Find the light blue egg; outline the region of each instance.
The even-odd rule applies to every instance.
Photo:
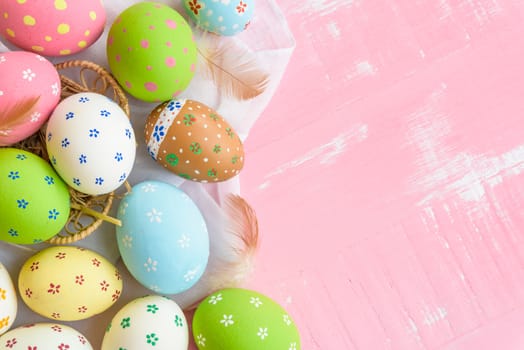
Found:
[[[187,12],[196,25],[202,29],[221,35],[230,36],[234,35],[246,29],[253,17],[255,2],[254,0],[184,0],[184,6]]]
[[[117,217],[122,221],[122,225],[116,229],[119,250],[125,265],[133,277],[145,287],[162,294],[175,294],[180,293],[192,287],[204,273],[209,258],[209,238],[206,223],[199,209],[189,196],[175,186],[157,181],[145,181],[134,186],[130,192],[120,202]]]

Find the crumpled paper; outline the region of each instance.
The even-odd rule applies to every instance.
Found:
[[[198,100],[218,111],[233,127],[243,141],[247,138],[251,129],[272,98],[284,74],[295,46],[294,38],[281,11],[273,0],[259,0],[256,4],[255,17],[247,30],[233,37],[224,38],[219,40],[238,40],[241,44],[246,46],[257,56],[259,63],[270,75],[269,83],[264,93],[250,100],[240,101],[221,92],[206,76],[201,69],[197,69],[196,75],[189,86],[179,97]],[[203,184],[185,180],[162,168],[148,155],[143,134],[146,117],[157,104],[137,100],[128,95],[131,112],[131,120],[134,127],[138,145],[136,162],[128,180],[131,185],[147,180],[159,180],[178,186],[189,195],[197,203],[207,222],[211,241],[220,235],[217,231],[223,230],[227,219],[223,206],[225,197],[231,193],[240,194],[240,182],[242,175],[218,184]],[[85,239],[73,244],[95,250],[116,264],[124,275],[124,292],[118,303],[105,313],[83,321],[74,322],[71,325],[86,335],[95,348],[99,348],[105,326],[117,309],[135,297],[153,293],[141,286],[131,278],[120,260],[115,238],[115,227],[108,223],[103,223],[98,230]],[[140,1],[136,0],[113,0],[105,2],[107,20],[104,32],[97,42],[86,50],[77,54],[64,57],[47,58],[55,64],[67,60],[86,60],[94,62],[109,70],[105,52],[107,34],[114,19],[126,8]],[[0,242],[0,260],[10,272],[15,284],[20,266],[31,255],[46,245],[18,246]],[[19,314],[14,326],[31,322],[49,321],[28,310],[19,298]],[[196,301],[190,290],[180,295],[170,296],[183,307],[190,305]],[[180,1],[157,0],[176,9],[192,25]],[[0,52],[20,50],[4,40],[0,42]],[[116,200],[109,215],[116,216],[119,200]],[[200,29],[193,27],[198,45]],[[249,154],[246,154],[246,163],[249,167]]]

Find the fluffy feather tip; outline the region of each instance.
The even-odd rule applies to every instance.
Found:
[[[216,86],[228,96],[232,96],[240,100],[245,100],[255,98],[264,92],[269,82],[269,74],[261,67],[255,54],[245,46],[231,38],[220,38],[214,37],[210,39],[206,38],[201,39],[199,44],[198,51],[202,60],[201,64],[204,68],[205,73],[212,79]]]

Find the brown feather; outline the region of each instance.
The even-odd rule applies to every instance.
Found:
[[[203,61],[205,72],[214,82],[216,86],[228,96],[232,96],[240,100],[244,100],[251,99],[258,96],[264,92],[269,82],[269,75],[260,65],[255,54],[247,48],[231,38],[224,38],[213,36],[211,39],[203,38],[199,43],[198,50],[199,54]]]
[[[216,290],[221,288],[238,286],[243,283],[252,272],[254,268],[254,262],[255,254],[258,248],[259,237],[258,222],[255,211],[243,198],[237,195],[230,194],[226,198],[225,207],[229,220],[228,232],[231,236],[229,242],[232,255],[230,261],[223,261],[222,272],[215,274],[221,279],[213,281],[214,289]]]
[[[242,269],[237,269],[237,276],[241,282],[253,269],[253,262],[255,254],[258,248],[259,236],[258,220],[254,210],[241,196],[230,194],[226,200],[226,210],[231,221],[231,225],[229,230],[231,234],[236,235],[242,243],[240,246],[234,248],[238,257],[237,266],[239,265],[245,267]]]
[[[11,127],[16,125],[23,121],[29,115],[36,109],[36,106],[41,96],[37,96],[35,97],[29,97],[15,103],[11,106],[3,107],[5,108],[0,109],[0,127],[5,128]]]
[[[258,222],[255,211],[243,198],[237,195],[230,194],[226,197],[224,209],[227,214],[227,223],[222,237],[214,237],[219,240],[215,246],[210,258],[208,269],[197,286],[197,290],[191,288],[188,292],[193,296],[197,296],[196,300],[189,305],[184,307],[185,311],[195,309],[204,298],[220,289],[238,287],[242,285],[253,271],[255,256],[259,242],[259,233]]]

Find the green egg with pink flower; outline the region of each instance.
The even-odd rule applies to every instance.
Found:
[[[143,101],[154,102],[165,101],[177,96],[189,85],[195,74],[197,58],[197,49],[190,26],[182,16],[175,10],[164,4],[152,2],[140,2],[125,9],[114,21],[108,34],[106,52],[109,65],[113,74],[121,86],[132,96]]]

